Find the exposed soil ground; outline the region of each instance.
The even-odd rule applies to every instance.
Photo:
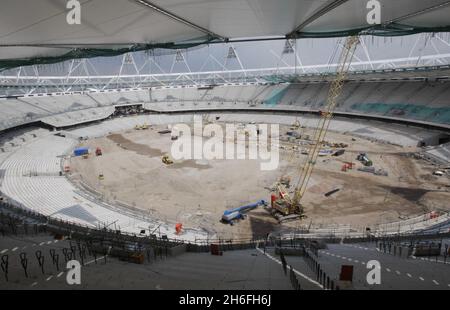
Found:
[[[232,226],[219,223],[224,210],[255,202],[262,199],[270,201],[271,190],[281,176],[291,176],[293,186],[298,178],[298,166],[304,163],[306,156],[299,152],[308,148],[306,139],[281,143],[279,168],[274,171],[260,171],[260,160],[180,160],[166,166],[160,159],[165,154],[169,154],[172,143],[170,134],[159,134],[158,131],[167,127],[153,126],[147,130],[131,130],[112,134],[105,137],[83,141],[83,146],[102,149],[104,155],[96,157],[93,153],[88,159],[72,158],[70,163],[73,177],[102,193],[107,201],[117,201],[144,210],[153,216],[173,223],[180,222],[186,227],[199,227],[222,238],[259,236],[280,228],[279,224],[262,208],[251,211],[246,219]],[[325,223],[351,224],[360,227],[395,221],[434,210],[450,210],[450,180],[446,177],[436,177],[432,175],[434,168],[427,163],[407,155],[417,149],[372,142],[345,134],[329,132],[326,140],[333,143],[344,143],[349,145],[342,156],[324,156],[319,158],[307,191],[302,201],[307,215],[306,219],[283,224],[284,227],[296,228],[304,225]],[[380,176],[356,170],[363,165],[355,159],[359,152],[366,152],[376,168],[385,170],[389,176]],[[340,171],[344,162],[356,163],[355,169],[346,172]],[[280,126],[281,139],[285,140],[288,127]],[[310,129],[298,129],[302,136],[314,134]],[[340,190],[327,198],[324,194],[334,189]],[[293,145],[298,145],[296,152],[291,149]],[[105,179],[99,180],[98,175],[103,174]],[[235,141],[227,140],[226,145]]]

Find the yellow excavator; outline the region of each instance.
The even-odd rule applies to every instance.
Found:
[[[149,129],[149,124],[148,126],[145,122],[143,125],[136,125],[134,129],[137,130],[145,130]]]
[[[167,165],[173,164],[173,160],[171,159],[170,159],[169,155],[165,155],[163,156],[162,157],[162,162]]]
[[[277,185],[277,193],[271,195],[271,205],[268,209],[271,214],[280,222],[301,218],[305,217],[301,200],[305,192],[327,132],[332,118],[334,109],[337,103],[337,100],[342,91],[351,63],[354,54],[359,41],[358,36],[352,36],[347,38],[344,45],[341,53],[336,77],[330,87],[325,108],[320,113],[320,118],[318,126],[315,129],[311,147],[307,155],[306,164],[298,166],[299,178],[294,190],[294,195],[292,198],[282,184]]]

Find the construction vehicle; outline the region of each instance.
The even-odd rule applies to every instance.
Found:
[[[286,135],[294,138],[299,139],[301,138],[301,134],[297,131],[288,131],[287,130]]]
[[[102,151],[100,147],[97,147],[95,152],[96,156],[102,156]]]
[[[78,147],[80,148],[76,148],[73,153],[74,153],[74,156],[81,156],[89,154],[89,148],[87,147]]]
[[[291,128],[294,129],[298,129],[302,126],[301,125],[298,119],[296,118],[295,122],[291,125]]]
[[[361,153],[357,156],[357,160],[361,162],[364,166],[369,167],[373,166],[373,162],[369,159],[366,153]]]
[[[297,169],[299,170],[300,174],[297,185],[294,188],[293,198],[280,184],[277,188],[278,193],[271,195],[271,207],[266,209],[280,222],[296,219],[304,217],[304,209],[301,203],[314,168],[322,146],[332,118],[334,109],[337,104],[337,100],[342,91],[351,63],[354,54],[359,41],[358,36],[352,36],[347,38],[341,53],[335,79],[331,84],[324,110],[319,111],[320,116],[319,123],[314,132],[311,147],[304,165],[299,165]]]
[[[290,220],[294,220],[303,217],[303,209],[299,203],[295,203],[291,198],[287,192],[281,184],[277,187],[278,193],[278,197],[276,194],[272,194],[271,199],[271,203],[270,208],[266,208],[272,216],[276,218],[280,223]]]
[[[144,125],[136,125],[134,129],[137,130],[146,130],[150,127],[146,124],[142,124]]]
[[[245,218],[245,214],[250,211],[262,205],[263,206],[267,206],[267,202],[265,200],[261,200],[257,202],[256,203],[247,205],[232,209],[226,210],[223,214],[221,220],[222,223],[233,225],[235,221],[237,221]]]
[[[170,159],[169,155],[164,155],[162,158],[162,162],[167,165],[173,164],[173,161],[174,160]]]
[[[433,174],[433,175],[438,176],[440,177],[444,175],[444,172],[442,171],[436,170],[438,171],[434,171]]]

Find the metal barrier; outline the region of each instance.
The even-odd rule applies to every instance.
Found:
[[[210,244],[219,244],[222,251],[250,249],[255,248],[257,243],[262,242],[266,244],[289,245],[293,247],[299,247],[303,243],[308,243],[312,239],[293,235],[290,239],[282,236],[275,238],[268,238],[264,236],[230,240],[214,239],[196,240],[192,242],[182,240],[166,238],[159,238],[155,236],[148,236],[138,235],[117,230],[94,228],[71,222],[43,215],[37,212],[27,209],[19,203],[10,204],[0,200],[0,234],[3,236],[7,234],[15,234],[13,235],[47,232],[66,235],[80,239],[106,240],[115,241],[146,244],[158,247],[158,246],[169,247],[183,244],[187,244],[187,251],[198,252],[208,252]],[[391,240],[418,240],[450,237],[450,232],[440,233],[435,232],[433,233],[407,234],[400,234],[393,236],[377,236],[367,235],[356,238],[346,239],[336,236],[330,236],[321,238],[324,242],[331,243],[336,243],[345,240],[346,243],[367,242],[371,242]],[[29,224],[24,218],[32,219],[38,223]],[[1,208],[11,211],[6,213],[1,212]],[[318,251],[312,248],[311,251]]]
[[[437,262],[440,255],[443,259],[442,263],[447,264],[448,257],[450,254],[449,244],[443,244],[441,238],[441,241],[436,243],[432,242],[425,244],[419,243],[424,239],[410,239],[409,241],[401,243],[396,241],[388,240],[378,241],[376,245],[377,249],[382,252],[388,254],[399,256],[405,258],[420,256],[434,257],[436,262]],[[417,247],[420,251],[420,254],[417,254]],[[405,250],[409,250],[407,254],[403,253]],[[429,238],[428,241],[432,240],[434,239]],[[433,261],[432,259],[428,259],[429,261]]]
[[[289,269],[289,276],[291,284],[294,290],[301,290],[301,286],[299,281],[294,271],[292,266],[290,264]],[[282,250],[280,248],[280,259],[282,263],[282,268],[285,275],[287,275],[287,264],[285,256]]]
[[[301,290],[301,286],[299,281],[291,265],[289,266],[290,280],[292,285],[295,291],[296,290]]]
[[[322,268],[318,260],[318,252],[314,253],[312,253],[309,249],[305,247],[304,250],[304,259],[311,270],[315,273],[317,282],[321,284],[323,288],[323,289],[332,290],[339,290],[339,286],[335,284],[335,280],[332,280],[326,273]]]

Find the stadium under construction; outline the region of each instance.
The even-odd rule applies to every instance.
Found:
[[[32,1],[8,1],[0,17],[0,289],[96,289],[357,290],[450,289],[450,33],[448,1],[274,1],[123,1]],[[82,271],[82,281],[72,277],[75,268]],[[380,21],[375,20],[379,3]]]

